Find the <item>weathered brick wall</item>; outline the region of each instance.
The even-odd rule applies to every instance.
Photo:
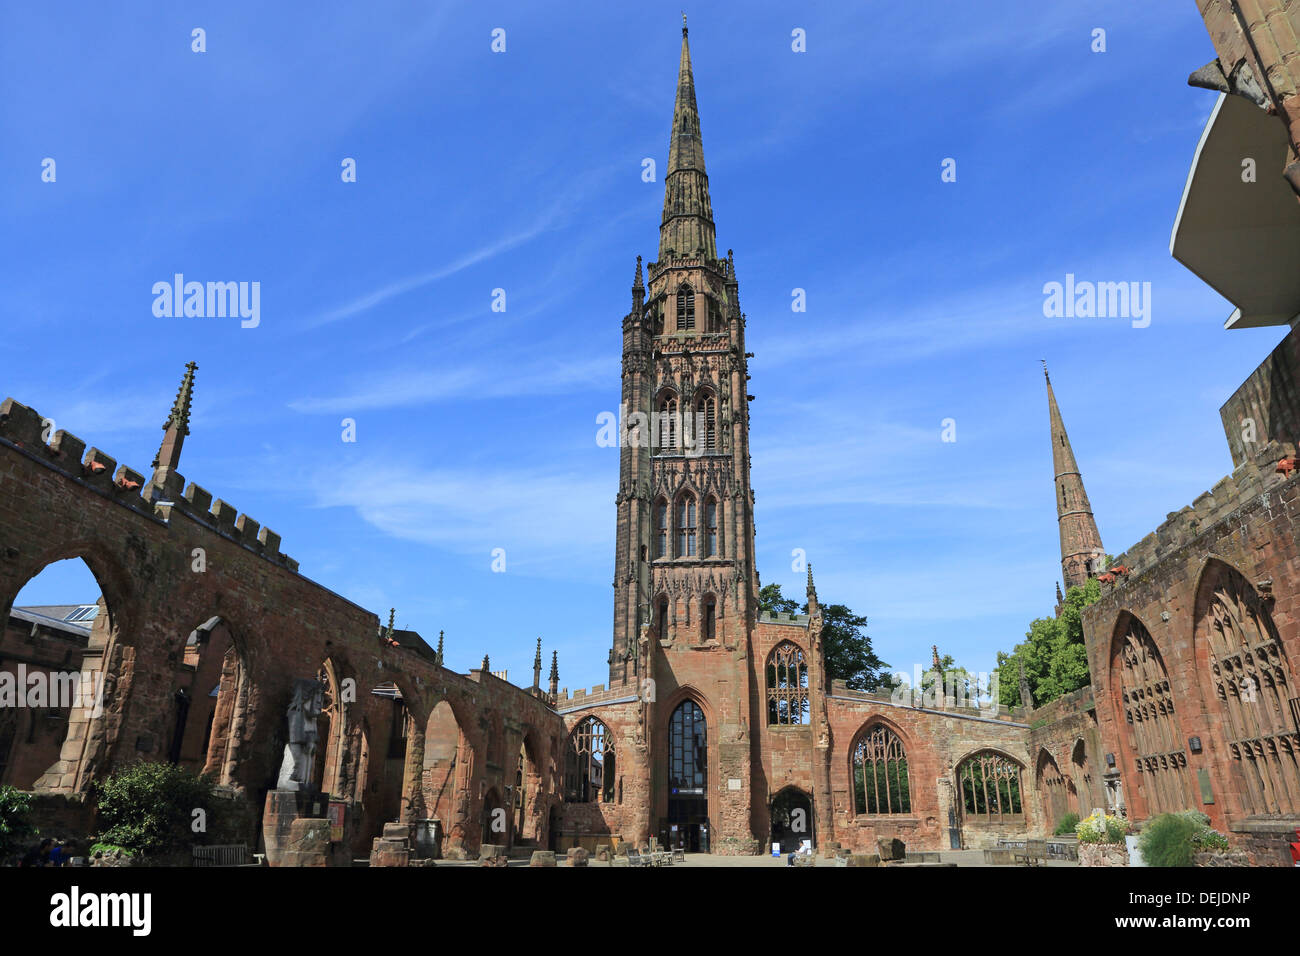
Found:
[[[279,537],[193,484],[177,496],[184,479],[172,472],[160,487],[93,448],[82,457],[85,443],[63,431],[42,442],[40,415],[9,398],[0,407],[0,613],[6,614],[21,586],[47,565],[62,558],[82,557],[100,584],[107,610],[88,644],[86,662],[107,672],[104,715],[74,714],[60,755],[37,784],[44,792],[85,793],[90,781],[137,759],[165,760],[176,722],[176,693],[219,675],[203,662],[198,675],[184,645],[192,630],[215,616],[224,623],[238,656],[242,690],[228,715],[229,736],[219,781],[242,793],[259,812],[265,791],[275,786],[286,739],[286,712],[295,679],[314,677],[327,662],[335,675],[339,726],[330,721],[334,792],[352,803],[360,824],[355,846],[363,846],[392,814],[388,799],[396,787],[398,813],[405,822],[425,817],[423,736],[431,710],[441,699],[455,700],[472,768],[458,803],[463,844],[474,851],[483,837],[483,796],[514,784],[522,740],[530,737],[535,751],[551,755],[534,788],[539,807],[556,789],[552,764],[564,735],[563,723],[543,699],[485,674],[457,675],[439,667],[421,640],[395,647],[379,641],[377,617],[297,573],[297,563],[279,552]],[[391,681],[399,688],[411,721],[403,756],[388,757],[394,703],[370,691]],[[486,760],[489,726],[497,726],[495,763]]]
[[[873,853],[876,839],[895,837],[920,850],[949,849],[949,810],[955,811],[965,848],[980,848],[993,845],[999,837],[1023,837],[1028,833],[1040,833],[1044,825],[1043,811],[1033,790],[1033,766],[1026,748],[1027,725],[1005,719],[995,719],[974,710],[954,709],[943,711],[893,705],[886,697],[847,690],[841,682],[834,682],[828,706],[833,742],[831,773],[835,839],[844,847]],[[911,799],[910,812],[890,815],[862,815],[855,813],[853,798],[853,750],[861,732],[881,722],[900,738],[906,750]],[[988,749],[1004,755],[1020,763],[1023,813],[1017,818],[1001,822],[965,817],[958,805],[955,772],[967,757]]]
[[[1209,495],[1198,499],[1196,509],[1185,509],[1116,562],[1133,569],[1103,587],[1102,600],[1085,610],[1083,618],[1103,750],[1115,756],[1130,816],[1141,820],[1151,813],[1151,796],[1135,767],[1135,755],[1124,713],[1115,661],[1117,634],[1130,614],[1146,627],[1167,669],[1175,710],[1179,742],[1185,746],[1189,777],[1195,782],[1200,771],[1207,772],[1213,803],[1204,803],[1198,791],[1188,800],[1210,815],[1214,827],[1245,834],[1260,822],[1248,820],[1243,808],[1244,773],[1230,756],[1224,710],[1213,692],[1207,643],[1196,638],[1199,586],[1210,562],[1221,562],[1237,572],[1262,597],[1280,639],[1292,679],[1289,694],[1296,695],[1294,677],[1300,655],[1300,588],[1300,552],[1297,547],[1297,524],[1300,520],[1300,480],[1276,473],[1270,466],[1279,451],[1275,444],[1241,465]],[[1191,737],[1200,737],[1204,750],[1195,754],[1187,744]]]
[[[760,840],[765,842],[771,831],[770,813],[772,800],[784,789],[794,787],[810,798],[814,798],[814,762],[817,758],[812,723],[777,725],[769,724],[767,697],[769,691],[767,665],[774,650],[785,642],[794,643],[808,659],[808,617],[782,615],[778,618],[765,618],[758,622],[753,635],[753,659],[755,679],[751,683],[751,717],[754,728],[753,793],[753,830]],[[814,799],[814,815],[819,811]]]
[[[1300,142],[1300,99],[1297,95],[1300,73],[1297,38],[1300,34],[1300,8],[1291,0],[1239,0],[1235,4],[1229,0],[1196,0],[1224,73],[1230,78],[1247,67],[1251,76],[1237,81],[1237,86],[1252,82],[1267,95],[1288,127],[1292,144]]]
[[[0,708],[0,783],[27,790],[58,757],[67,728],[68,710],[61,700],[46,696],[46,706],[27,706],[34,702],[24,696],[21,703],[16,695],[11,705]],[[52,675],[68,675],[79,670],[90,632],[78,628],[49,626],[10,616],[0,639],[0,673],[9,675],[15,695],[23,694],[27,688],[19,684],[19,677],[43,674],[48,695],[58,689],[50,681]]]
[[[1095,808],[1105,808],[1105,798],[1101,776],[1102,752],[1092,687],[1090,685],[1025,714],[1024,719],[1030,726],[1027,748],[1033,762],[1033,785],[1045,813],[1045,826],[1051,831],[1064,813],[1073,812],[1084,818]],[[1060,794],[1055,796],[1044,783],[1049,758],[1061,775]]]
[[[1300,336],[1292,330],[1221,408],[1220,415],[1235,469],[1246,464],[1272,441],[1286,447],[1287,442],[1295,442],[1300,435]],[[1215,497],[1222,492],[1216,485]]]

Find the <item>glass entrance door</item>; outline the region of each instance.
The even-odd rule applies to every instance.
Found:
[[[703,711],[694,701],[687,700],[678,706],[671,716],[669,728],[668,777],[668,815],[661,829],[661,838],[666,845],[680,848],[688,852],[708,852],[711,837],[708,817],[707,774],[707,729]]]

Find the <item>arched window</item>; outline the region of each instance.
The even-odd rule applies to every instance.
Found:
[[[710,641],[715,639],[716,625],[716,601],[713,595],[709,594],[704,597],[702,605],[701,624],[701,637],[703,641]]]
[[[677,552],[677,557],[694,557],[696,553],[696,502],[694,497],[689,494],[685,494],[678,499],[676,520],[676,526],[678,539]]]
[[[676,397],[670,393],[661,398],[658,414],[658,420],[655,430],[658,448],[662,451],[676,449],[678,445],[678,426],[679,422],[678,405]]]
[[[1022,790],[1022,768],[1019,763],[1002,754],[991,751],[985,751],[973,755],[961,763],[956,772],[961,792],[964,813],[968,817],[982,817],[994,822],[1023,815]]]
[[[616,757],[612,736],[606,726],[593,715],[581,720],[570,736],[565,769],[565,799],[571,802],[586,803],[599,801],[609,803],[614,801]]]
[[[810,709],[809,698],[809,683],[806,660],[802,649],[792,642],[786,641],[774,648],[767,661],[768,721],[771,725],[807,724]]]
[[[1043,748],[1040,752],[1036,771],[1038,788],[1046,813],[1048,826],[1055,827],[1072,810],[1066,780],[1054,758],[1047,749]]]
[[[1248,814],[1300,814],[1300,737],[1297,732],[1290,666],[1269,612],[1252,586],[1234,569],[1215,561],[1204,577],[1198,595],[1197,635],[1208,644],[1209,681],[1225,721],[1216,724],[1227,741],[1235,778],[1243,781],[1242,808]]]
[[[877,724],[863,731],[852,752],[855,814],[897,814],[910,812],[910,789],[906,753],[901,741],[890,729],[882,724]]]
[[[1152,638],[1143,624],[1130,614],[1125,634],[1116,642],[1115,655],[1112,665],[1130,740],[1134,752],[1140,792],[1144,795],[1151,813],[1170,812],[1196,807],[1191,800],[1186,758],[1167,671]]]
[[[655,534],[654,557],[663,559],[668,553],[668,504],[666,500],[660,499],[655,502],[654,509],[654,528]]]
[[[669,777],[670,795],[679,794],[701,795],[706,793],[707,779],[707,732],[705,718],[701,709],[694,701],[686,700],[676,708],[671,717],[669,729]]]
[[[717,450],[716,409],[716,399],[711,393],[707,393],[698,400],[696,407],[696,416],[694,424],[696,428],[696,439],[699,449],[705,452],[713,452]]]
[[[695,329],[695,298],[693,290],[689,287],[684,287],[677,292],[677,331],[691,331]]]
[[[710,557],[715,557],[719,555],[719,527],[718,502],[716,498],[711,497],[706,500],[705,509],[705,546],[704,555]]]

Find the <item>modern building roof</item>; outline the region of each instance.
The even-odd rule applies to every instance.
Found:
[[[1171,236],[1171,255],[1235,306],[1224,328],[1246,328],[1288,324],[1300,314],[1300,272],[1294,265],[1300,258],[1300,204],[1282,173],[1288,152],[1287,129],[1278,119],[1242,96],[1221,92],[1198,143]]]

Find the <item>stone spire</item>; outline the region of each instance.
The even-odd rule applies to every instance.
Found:
[[[665,199],[660,234],[659,259],[662,263],[674,255],[681,257],[701,254],[710,259],[716,259],[715,232],[710,201],[686,26],[684,21],[677,92],[673,117],[668,168],[665,177]]]
[[[198,367],[192,360],[185,366],[186,370],[168,418],[162,427],[165,433],[163,441],[153,463],[154,469],[165,468],[171,470],[177,469],[185,435],[189,434],[189,422],[192,401],[194,373]]]
[[[533,674],[534,672],[533,688],[540,691],[540,680],[542,665],[542,639],[538,636],[535,656],[533,664]]]
[[[553,703],[557,699],[559,675],[558,668],[558,651],[553,651],[552,661],[549,678],[549,695]]]
[[[440,630],[436,654],[436,663],[441,667],[444,663],[444,631]]]
[[[1101,541],[1083,483],[1044,362],[1044,368],[1047,390],[1053,456],[1055,493],[1058,518],[1063,576],[1066,588],[1081,585],[1100,570],[1097,563],[1104,553]]]

